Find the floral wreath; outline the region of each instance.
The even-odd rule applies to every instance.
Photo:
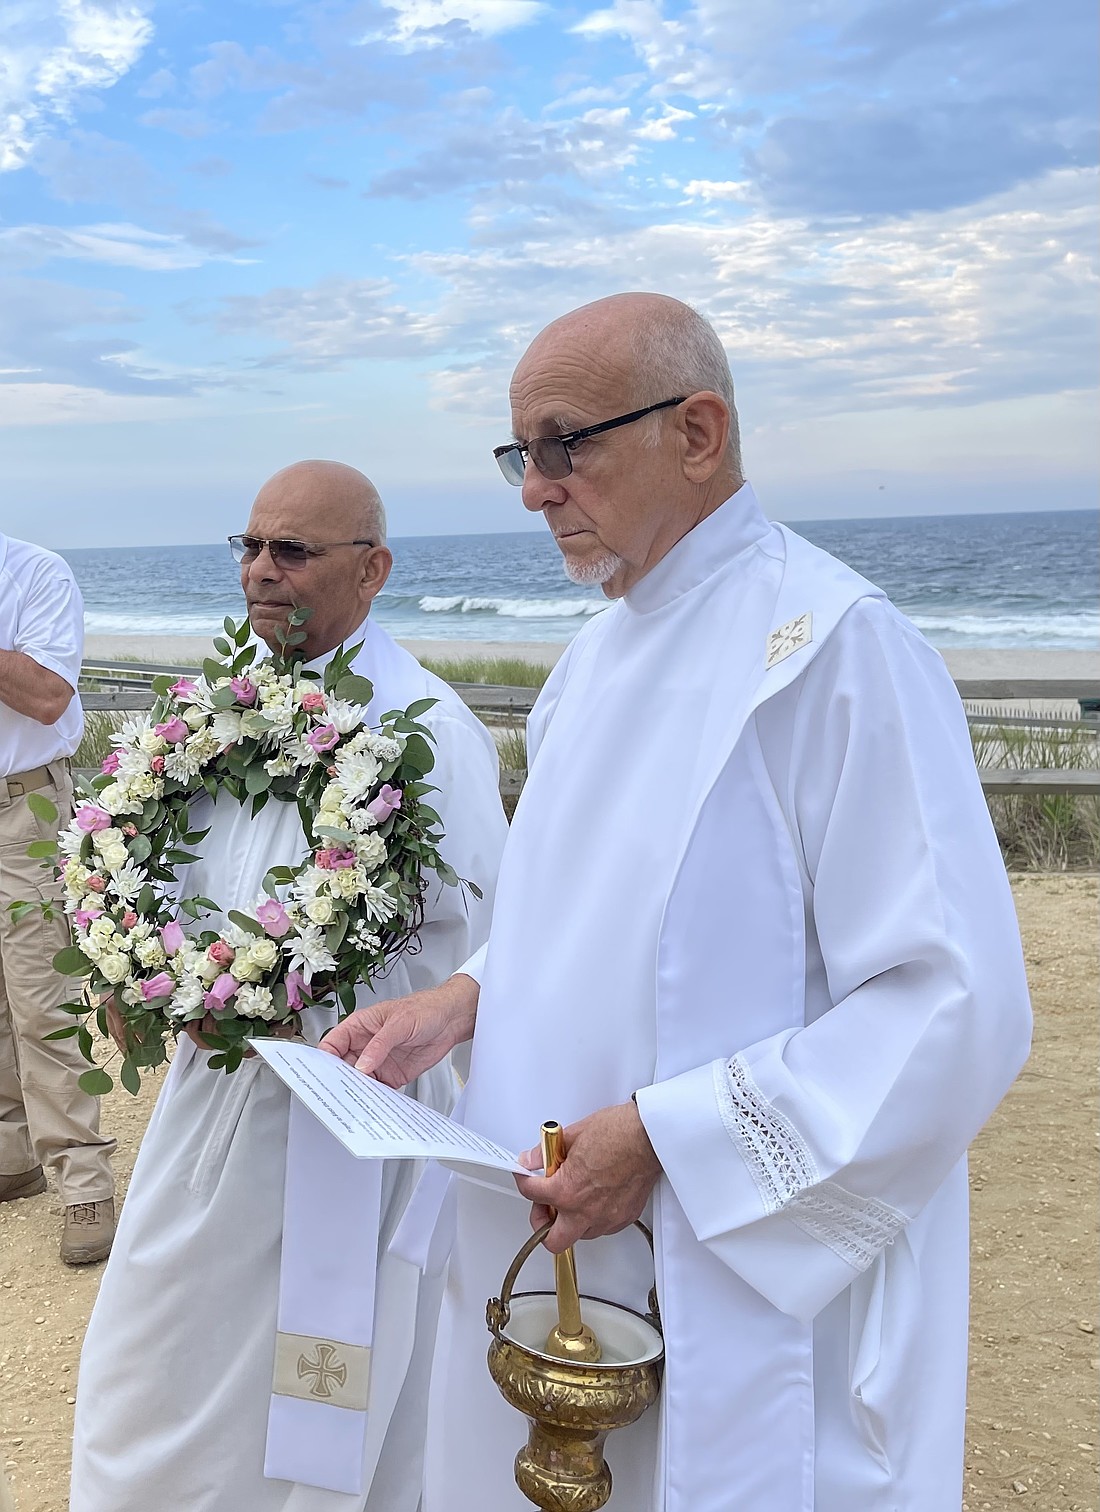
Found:
[[[430,871],[449,886],[459,880],[439,854],[442,821],[423,799],[432,790],[423,780],[434,764],[430,731],[417,721],[436,701],[428,698],[382,716],[378,729],[365,723],[373,685],[349,669],[360,646],[335,653],[321,675],[302,666],[304,610],[293,610],[278,653],[258,661],[248,622],[228,619],[199,678],[155,678],[152,712],[126,721],[96,778],[79,784],[83,797],[58,841],[36,841],[28,854],[54,860],[76,942],[54,956],[55,969],[85,980],[81,1002],[63,1005],[82,1021],[51,1033],[50,1039],[77,1036],[86,1059],[93,1061],[93,1038],[85,1020],[93,1014],[103,1035],[111,1002],[123,1019],[126,1046],[119,1077],[130,1092],[139,1090],[139,1069],[165,1063],[168,1043],[184,1025],[212,1016],[210,1065],[232,1073],[241,1063],[249,1038],[280,1032],[305,1006],[338,1004],[342,1015],[354,1009],[356,983],[370,983],[416,941]],[[201,793],[227,792],[256,815],[270,799],[296,802],[309,849],[299,864],[273,866],[263,879],[263,893],[245,911],[229,910],[221,930],[196,927],[219,903],[201,896],[176,898],[176,868],[199,859],[192,850],[208,832],[190,829],[190,803]],[[97,1065],[79,1078],[84,1090],[99,1095],[114,1086],[109,1073]],[[57,810],[40,794],[28,798],[36,815],[57,820]],[[13,904],[15,918],[37,905]]]

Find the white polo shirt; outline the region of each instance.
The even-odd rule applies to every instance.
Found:
[[[0,650],[21,652],[77,689],[83,652],[84,629],[83,598],[67,563],[55,553],[0,533]],[[64,712],[54,725],[44,725],[0,702],[0,778],[20,773],[73,754],[81,741],[84,719],[79,697],[75,694]]]

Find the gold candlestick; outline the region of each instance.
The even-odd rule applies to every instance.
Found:
[[[596,1363],[602,1359],[602,1348],[593,1331],[582,1320],[574,1251],[571,1247],[554,1258],[555,1282],[558,1310],[558,1323],[550,1330],[546,1342],[546,1352],[559,1358],[581,1362]],[[545,1174],[550,1177],[558,1170],[565,1157],[563,1128],[557,1121],[547,1121],[541,1127],[541,1142]]]

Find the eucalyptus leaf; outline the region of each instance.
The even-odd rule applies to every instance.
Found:
[[[257,920],[237,910],[229,910],[227,917],[242,929],[254,935],[263,936],[265,932]]]
[[[57,842],[52,840],[39,840],[31,843],[26,849],[26,855],[32,859],[47,859],[52,857],[56,854],[58,849]]]
[[[27,795],[27,804],[32,814],[37,818],[51,824],[57,823],[59,815],[56,805],[42,794],[36,791]]]
[[[93,965],[77,946],[71,945],[65,947],[54,955],[52,962],[54,970],[63,975],[72,976],[81,976],[88,975],[91,971]]]
[[[369,680],[356,674],[350,673],[340,679],[336,686],[335,691],[338,698],[360,705],[368,705],[372,700],[374,693],[373,686]]]
[[[81,1090],[90,1096],[97,1097],[109,1094],[113,1088],[113,1080],[105,1070],[98,1066],[81,1074],[78,1081]]]
[[[271,785],[271,776],[262,764],[257,763],[249,766],[245,775],[245,790],[251,796],[266,791]]]
[[[127,1091],[136,1096],[140,1092],[141,1083],[140,1072],[133,1059],[128,1056],[123,1061],[120,1072],[120,1079],[123,1086]]]
[[[202,664],[203,675],[212,686],[222,677],[226,675],[226,670],[223,664],[211,658],[205,658]]]
[[[213,640],[213,646],[220,656],[227,658],[232,655],[232,648],[228,640],[223,637],[215,637]]]
[[[128,850],[132,860],[139,863],[147,859],[152,854],[152,843],[146,835],[140,834],[129,843]]]

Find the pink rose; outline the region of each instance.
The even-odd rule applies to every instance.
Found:
[[[288,973],[285,979],[288,1007],[293,1011],[300,1011],[304,1005],[301,993],[305,983],[304,978],[301,973],[293,971]]]
[[[111,827],[113,821],[111,815],[98,805],[88,802],[80,805],[77,810],[75,820],[77,827],[86,834],[92,834]]]
[[[101,765],[101,772],[107,774],[114,774],[118,769],[121,757],[121,753],[116,749],[108,753]]]
[[[233,691],[238,702],[243,705],[251,705],[255,703],[258,692],[257,687],[246,677],[235,677],[230,680],[230,686]]]
[[[354,851],[342,848],[333,847],[318,850],[315,854],[315,863],[319,868],[334,870],[354,868],[357,859]]]
[[[286,934],[290,927],[290,921],[283,905],[277,899],[268,899],[257,907],[255,916],[267,934],[273,938],[280,938]]]
[[[320,692],[309,692],[302,697],[301,704],[302,709],[309,712],[320,712],[325,710],[327,706],[324,694]]]
[[[138,922],[138,916],[136,912],[132,910],[126,910],[122,917],[121,922],[124,928],[128,930],[133,928]]]
[[[318,755],[334,748],[338,743],[340,738],[339,733],[332,724],[325,724],[317,727],[306,735],[306,742]]]
[[[170,686],[169,692],[177,698],[192,698],[197,690],[196,682],[191,678],[182,677]]]
[[[130,838],[136,837],[137,833],[138,833],[136,825],[132,823],[124,823],[121,827],[123,833]]]
[[[204,1005],[207,1010],[212,1012],[224,1009],[228,999],[236,993],[239,985],[233,976],[227,972],[217,978],[204,997]]]
[[[86,888],[91,891],[97,893],[101,893],[105,892],[107,884],[105,879],[101,876],[97,875],[92,875],[87,880],[85,884]]]
[[[157,755],[151,758],[150,764],[153,774],[157,776],[162,776],[165,771],[165,758],[161,755]]]
[[[402,801],[402,789],[392,787],[388,784],[384,784],[375,799],[367,805],[367,811],[380,823],[384,822],[392,812],[400,809]]]
[[[77,909],[74,914],[74,918],[77,925],[81,930],[87,930],[93,920],[101,916],[103,910],[97,909]]]
[[[188,725],[179,717],[174,717],[155,726],[155,733],[163,738],[170,744],[176,745],[185,741],[189,733]]]
[[[170,996],[175,988],[175,981],[171,975],[162,971],[155,976],[140,983],[140,989],[144,1000],[149,1001],[155,998]]]
[[[217,940],[208,948],[207,955],[211,960],[224,967],[228,967],[235,958],[235,953],[232,947],[226,942],[222,940]]]
[[[181,948],[184,942],[184,931],[178,922],[172,921],[160,929],[160,934],[163,947],[167,954],[172,955]]]

